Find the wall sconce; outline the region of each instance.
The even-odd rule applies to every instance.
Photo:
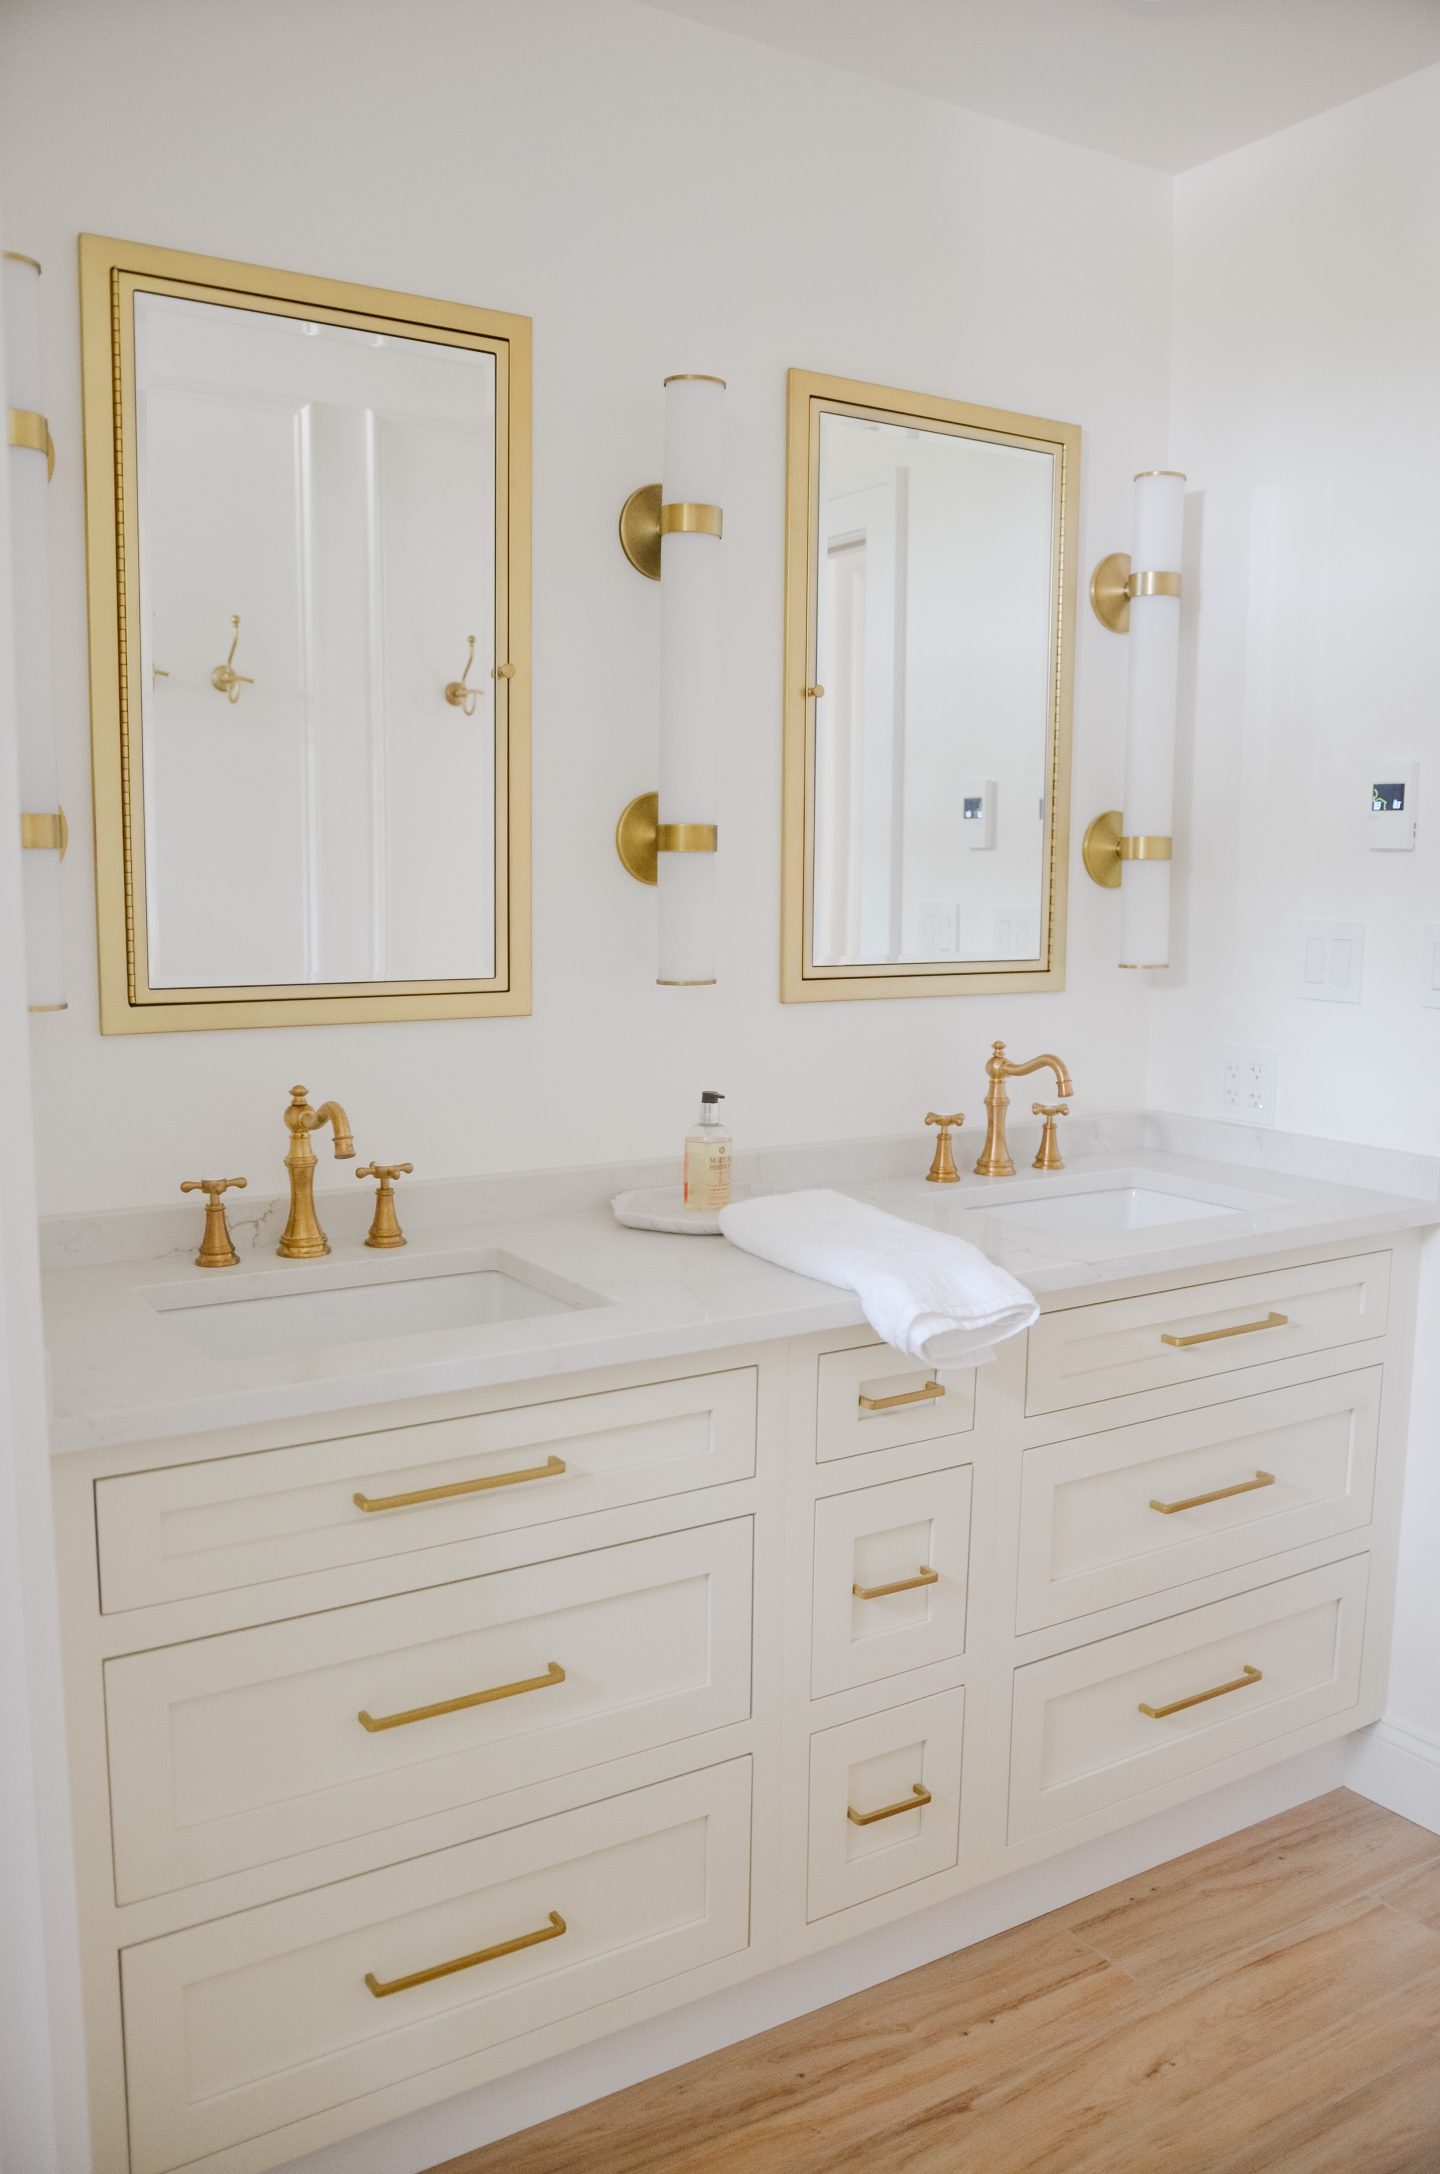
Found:
[[[50,600],[46,492],[56,457],[44,409],[38,288],[41,267],[32,257],[3,252],[4,357],[9,451],[8,483],[22,849],[29,1008],[33,1013],[66,1009],[61,940],[61,863],[68,844],[68,825],[59,803],[51,673]]]
[[[712,376],[682,375],[665,379],[664,483],[644,486],[629,496],[620,514],[620,543],[636,571],[661,581],[659,789],[630,801],[619,818],[615,842],[622,864],[636,880],[658,886],[658,984],[705,985],[715,982],[715,783],[720,701],[721,542],[724,380]]]
[[[1101,886],[1122,888],[1120,966],[1157,967],[1169,964],[1173,789],[1178,673],[1183,516],[1185,475],[1174,471],[1149,471],[1136,476],[1132,555],[1113,553],[1097,564],[1090,585],[1092,608],[1108,630],[1130,635],[1124,811],[1110,810],[1094,819],[1085,833],[1081,854],[1086,871]]]

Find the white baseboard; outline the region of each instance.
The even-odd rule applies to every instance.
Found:
[[[1440,1740],[1385,1718],[1351,1740],[1351,1764],[1345,1781],[1349,1787],[1395,1813],[1440,1834]]]

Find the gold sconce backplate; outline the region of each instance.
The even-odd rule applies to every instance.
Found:
[[[1121,883],[1122,868],[1121,841],[1123,833],[1123,816],[1119,810],[1109,810],[1096,817],[1087,828],[1082,845],[1082,860],[1086,872],[1094,882],[1106,888],[1118,888]]]
[[[621,862],[628,873],[639,882],[652,886],[658,884],[658,792],[653,791],[635,797],[623,809],[616,827],[616,849]],[[657,527],[657,562],[658,566],[658,531]]]
[[[1128,585],[1131,569],[1131,559],[1128,553],[1111,553],[1095,566],[1090,585],[1090,599],[1097,618],[1112,632],[1128,633],[1130,622],[1130,598]]]
[[[662,486],[659,482],[638,487],[625,501],[619,517],[619,534],[622,547],[631,565],[646,578],[659,581],[661,574],[661,520]],[[655,881],[654,874],[641,880]]]

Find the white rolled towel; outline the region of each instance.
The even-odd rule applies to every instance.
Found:
[[[1039,1317],[1039,1304],[1025,1287],[968,1241],[918,1225],[826,1188],[758,1197],[726,1206],[719,1215],[720,1229],[732,1243],[789,1270],[855,1292],[872,1327],[890,1346],[932,1365],[977,1365],[993,1359],[997,1343],[1025,1330]]]

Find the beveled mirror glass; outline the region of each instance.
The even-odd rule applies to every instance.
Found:
[[[1074,540],[1080,434],[1077,427],[795,370],[790,373],[785,721],[785,843],[782,993],[787,1002],[1063,987]]]
[[[81,243],[95,800],[102,1027],[109,1032],[511,1013],[529,1010],[528,602],[530,349],[528,319],[86,236]]]

